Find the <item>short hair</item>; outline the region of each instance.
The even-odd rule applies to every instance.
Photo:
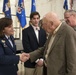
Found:
[[[12,23],[12,19],[10,18],[2,17],[4,18],[0,18],[0,37],[4,36],[3,30],[5,29],[3,28],[10,26]]]
[[[74,10],[67,10],[63,13],[65,14],[68,13],[72,15],[76,14],[76,11]]]
[[[37,12],[32,12],[30,15],[30,20],[35,16],[33,15],[38,15],[40,19],[40,14],[36,11]]]

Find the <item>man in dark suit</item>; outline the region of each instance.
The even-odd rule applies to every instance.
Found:
[[[34,12],[30,14],[30,26],[29,27],[23,30],[23,34],[22,34],[22,43],[23,43],[24,52],[28,53],[33,51],[36,50],[37,48],[42,47],[45,44],[45,41],[46,41],[46,32],[41,27],[38,26],[39,25],[39,21],[40,21],[40,16],[38,12]],[[29,59],[27,62],[24,63],[24,66],[25,66],[25,75],[43,75],[41,74],[42,71],[41,71],[41,67],[39,67],[39,69],[37,70],[38,66],[37,62],[41,61],[43,59],[40,58],[37,59],[37,61],[31,63]],[[38,72],[38,71],[40,71]],[[40,73],[39,73],[40,72]]]
[[[50,12],[48,13],[43,17],[42,22],[42,27],[50,34],[46,43],[44,46],[44,47],[38,49],[33,52],[30,53],[30,58],[31,62],[35,61],[36,59],[42,56],[43,56],[45,60],[44,61],[44,70],[45,70],[43,75],[76,75],[76,33],[73,28],[68,25],[67,24],[60,21],[57,15],[58,14],[52,13],[54,12]]]

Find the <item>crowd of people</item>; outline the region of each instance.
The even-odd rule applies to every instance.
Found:
[[[64,12],[64,16],[65,22],[61,21],[56,13],[52,12],[48,12],[48,13],[44,15],[41,21],[41,28],[39,25],[40,18],[40,14],[37,12],[32,12],[30,15],[30,23],[29,27],[24,29],[22,32],[22,42],[24,50],[24,52],[19,55],[16,55],[16,43],[15,45],[13,34],[14,34],[13,25],[12,19],[8,18],[5,17],[0,19],[0,75],[18,75],[18,66],[17,66],[19,62],[20,61],[24,62],[24,75],[76,75],[76,30],[76,11],[74,10],[67,10]],[[47,33],[49,34],[47,39]]]

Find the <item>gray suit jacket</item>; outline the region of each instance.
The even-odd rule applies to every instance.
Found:
[[[50,50],[50,52],[47,59],[47,75],[76,75],[76,31],[74,31],[74,29],[66,24],[64,23],[62,23],[62,24],[58,31],[55,39]],[[49,35],[49,37],[44,47],[43,48],[39,48],[39,49],[31,53],[30,54],[31,58],[30,58],[32,62],[34,61],[42,55],[45,56],[48,45],[48,43],[51,37]]]

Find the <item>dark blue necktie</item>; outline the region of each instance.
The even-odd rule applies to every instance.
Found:
[[[8,37],[8,40],[12,47],[13,47],[13,44],[10,37]]]

